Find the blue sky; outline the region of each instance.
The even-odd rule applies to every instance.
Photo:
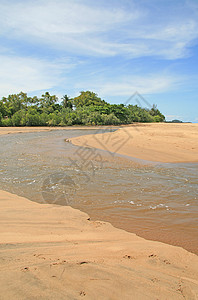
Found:
[[[4,1],[0,0],[0,97],[23,91],[31,95],[41,95],[45,90],[60,97],[65,94],[73,97],[83,90],[91,90],[110,103],[125,103],[127,99],[137,91],[151,104],[155,103],[166,116],[167,120],[178,118],[184,121],[198,122],[198,4],[198,0],[111,0],[107,1],[75,0],[71,1],[65,0],[52,1],[48,0],[30,1]],[[133,98],[131,104],[136,104]]]

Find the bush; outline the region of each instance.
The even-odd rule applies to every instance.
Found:
[[[79,96],[71,100],[66,94],[63,98],[63,102],[61,104],[57,103],[58,99],[55,95],[50,95],[47,91],[41,98],[33,97],[29,97],[24,93],[15,94],[4,97],[0,101],[0,126],[43,126],[50,125],[48,126],[93,125],[110,125],[127,124],[135,122],[161,122],[165,120],[165,116],[158,110],[156,105],[149,109],[138,107],[137,105],[111,104],[106,102],[97,96],[98,95],[90,91],[81,92]],[[75,106],[73,109],[73,103]]]
[[[162,122],[164,120],[158,115],[156,116],[154,116],[153,119],[154,122]]]
[[[7,127],[13,126],[11,119],[12,118],[5,118],[3,119],[2,120],[2,126]]]
[[[51,113],[49,116],[48,125],[51,126],[55,126],[59,125],[61,121],[61,117],[58,115],[54,113]]]
[[[117,125],[121,124],[121,121],[112,113],[108,115],[104,114],[102,116],[102,124],[107,125]]]
[[[26,126],[39,126],[40,124],[40,116],[37,114],[35,114],[27,113],[26,118]]]
[[[40,125],[43,126],[47,126],[48,125],[49,117],[46,113],[42,113],[40,116]]]
[[[21,110],[17,112],[12,116],[11,120],[12,118],[12,125],[15,126],[24,126],[25,124],[25,112]]]

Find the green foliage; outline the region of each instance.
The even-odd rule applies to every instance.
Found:
[[[135,122],[163,122],[165,119],[164,115],[158,110],[155,104],[150,110],[138,107],[137,105],[110,104],[99,98],[97,94],[90,91],[81,92],[79,96],[72,99],[65,95],[62,98],[62,102],[58,104],[58,99],[55,95],[51,95],[48,91],[39,98],[36,96],[32,97],[28,97],[26,93],[12,94],[7,97],[3,97],[0,101],[0,126],[60,126],[83,125],[110,125],[129,124]]]
[[[66,95],[65,94],[62,98],[62,103],[61,103],[63,108],[68,108],[72,109],[73,107],[72,99],[71,99]]]
[[[2,120],[2,125],[0,126],[8,127],[13,126],[12,122],[10,118],[6,118]]]
[[[40,124],[40,118],[39,114],[33,114],[29,112],[26,114],[26,126],[39,126]]]
[[[157,115],[153,117],[153,121],[156,122],[161,122],[161,117],[158,115]]]
[[[48,124],[49,119],[49,115],[46,113],[44,112],[40,114],[40,126],[47,126]]]
[[[49,92],[47,92],[41,96],[43,97],[39,99],[41,100],[39,101],[42,108],[47,108],[51,106],[51,107],[55,107],[54,106],[58,100],[58,99],[55,95],[51,96]]]
[[[4,104],[3,105],[3,101],[0,101],[0,113],[2,117],[6,116],[6,108]]]
[[[25,120],[25,111],[21,110],[20,110],[15,113],[14,114],[11,119],[13,127],[14,126],[24,126],[26,125]]]
[[[79,96],[74,98],[73,100],[75,107],[80,107],[94,105],[102,105],[106,104],[106,102],[100,98],[98,96],[96,93],[89,91],[81,91]]]
[[[49,118],[48,125],[51,126],[56,126],[60,124],[61,120],[61,119],[60,115],[54,112],[55,113],[51,113],[49,116]]]
[[[149,112],[150,115],[153,116],[155,121],[153,122],[164,122],[165,120],[165,116],[157,109],[157,105],[153,104],[153,106],[151,110]]]

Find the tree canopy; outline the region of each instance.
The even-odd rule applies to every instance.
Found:
[[[60,101],[56,95],[51,95],[48,91],[39,98],[36,96],[30,97],[25,93],[14,94],[4,97],[0,101],[0,126],[58,126],[81,125],[112,125],[129,124],[135,122],[161,122],[165,121],[164,115],[158,110],[156,104],[150,109],[146,108],[142,108],[137,105],[111,104],[101,99],[96,93],[89,91],[82,91],[79,96],[72,98],[65,94]]]
[[[89,91],[81,91],[79,96],[74,98],[73,101],[73,102],[76,107],[80,107],[94,105],[101,105],[108,104],[103,100],[100,99],[96,93]]]

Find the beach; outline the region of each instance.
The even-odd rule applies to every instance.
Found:
[[[185,124],[187,123],[179,124],[166,123],[136,124],[135,123],[130,126],[126,126],[114,132],[100,134],[96,137],[90,136],[77,137],[72,139],[72,143],[79,146],[93,147],[112,152],[114,152],[132,157],[149,161],[172,163],[191,162],[198,162],[198,124]]]
[[[110,223],[90,220],[88,215],[70,207],[62,207],[55,205],[41,205],[1,190],[0,195],[0,238],[1,242],[0,291],[1,299],[82,299],[158,299],[197,299],[198,291],[198,260],[197,256],[181,248],[168,245],[158,242],[148,241],[135,235],[115,228]]]
[[[63,130],[68,129],[66,130],[81,129],[85,130],[94,129],[98,129],[98,127],[96,126],[67,126],[63,127],[59,126],[60,127],[47,126],[49,127],[45,126],[39,127],[38,125],[37,127],[31,126],[33,127],[0,127],[0,135],[13,134],[22,133],[26,133],[43,132],[47,132],[55,130]],[[117,129],[120,127],[116,126],[103,126],[103,128],[112,128]]]
[[[182,248],[155,241],[147,240],[136,235],[114,227],[110,223],[99,220],[92,220],[88,214],[68,206],[61,206],[54,204],[41,204],[33,202],[27,199],[5,191],[0,191],[0,241],[1,246],[0,283],[0,299],[82,299],[164,299],[198,299],[198,256]],[[125,126],[116,131],[102,133],[94,137],[92,134],[71,138],[72,143],[85,147],[94,147],[145,160],[167,162],[197,162],[197,134],[198,124],[139,124],[137,125]],[[0,128],[0,134],[26,132],[37,132],[44,130],[56,130],[60,128]]]

